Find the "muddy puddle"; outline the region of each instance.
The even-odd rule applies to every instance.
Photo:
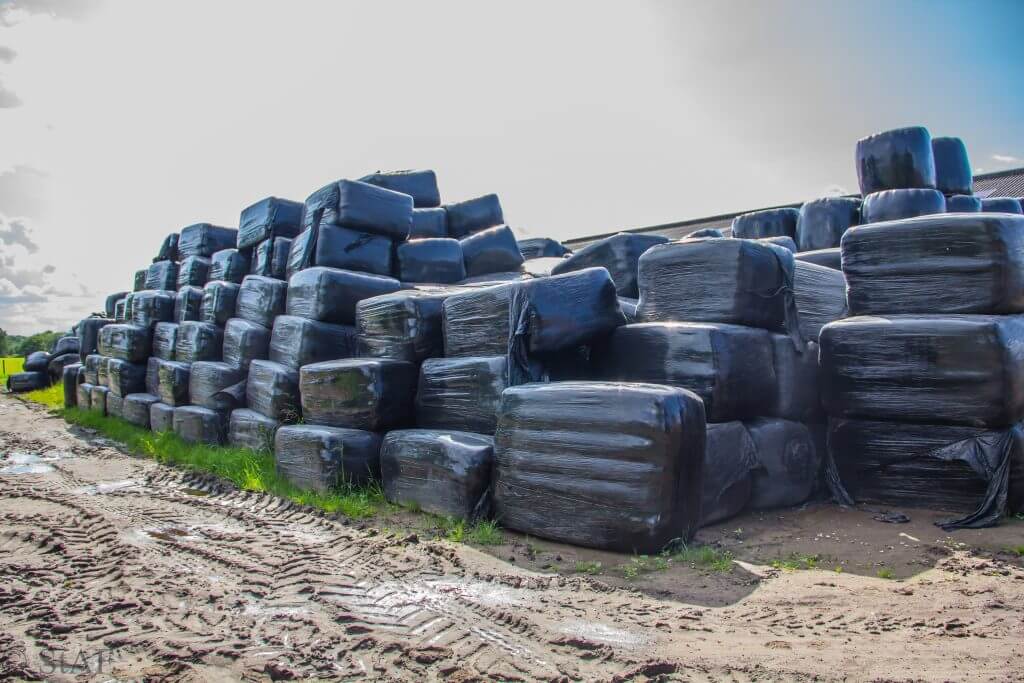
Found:
[[[51,451],[43,454],[20,452],[12,452],[5,455],[0,461],[0,475],[46,474],[55,470],[51,463],[58,460],[73,457],[74,454],[57,451]]]

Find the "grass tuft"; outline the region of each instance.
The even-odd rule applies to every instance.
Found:
[[[63,409],[64,398],[62,382],[59,382],[49,387],[14,395],[19,398],[44,405],[49,408],[57,410]]]
[[[885,579],[891,579],[895,578],[895,573],[891,568],[885,567],[881,567],[877,572],[878,578]]]
[[[673,561],[688,564],[696,568],[705,569],[717,572],[732,572],[734,556],[730,552],[718,549],[712,546],[690,546],[684,545],[670,557]]]
[[[574,572],[592,575],[599,573],[602,568],[602,563],[598,561],[576,561],[574,567]]]
[[[771,566],[776,569],[781,569],[787,571],[808,570],[817,568],[820,561],[819,555],[812,555],[794,553],[784,558],[780,558],[772,561]]]

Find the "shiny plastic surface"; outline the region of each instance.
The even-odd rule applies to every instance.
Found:
[[[177,288],[178,270],[178,264],[173,261],[159,261],[150,265],[147,271],[145,286],[147,290],[168,290],[172,291]]]
[[[982,205],[982,212],[991,213],[998,213],[1021,214],[1022,210],[1021,204],[1018,199],[1011,197],[986,197],[981,199]]]
[[[932,141],[932,145],[936,176],[936,188],[945,194],[971,195],[973,191],[973,175],[966,147],[963,141],[957,137],[934,137]]]
[[[439,283],[444,284],[456,283],[467,276],[462,247],[459,241],[451,238],[413,239],[398,246],[396,267],[398,278],[404,282]]]
[[[276,318],[273,327],[268,355],[269,359],[295,369],[307,364],[328,360],[352,357],[357,350],[357,336],[354,326],[330,324],[295,316],[283,315]]]
[[[374,431],[411,424],[418,369],[413,363],[389,359],[369,359],[354,358],[322,362],[302,366],[299,371],[299,387],[303,418],[307,423]]]
[[[509,316],[512,293],[515,283],[505,283],[497,285],[477,288],[455,294],[444,300],[442,316],[445,356],[453,357],[506,355],[510,333]]]
[[[275,434],[279,424],[276,420],[267,417],[254,410],[240,408],[232,411],[229,418],[228,437],[228,442],[231,446],[246,448],[256,451],[266,451],[273,452]]]
[[[175,353],[175,359],[185,363],[192,363],[198,361],[218,361],[222,359],[223,336],[223,329],[211,323],[195,321],[187,321],[179,324]]]
[[[173,417],[175,408],[166,404],[158,402],[150,405],[150,428],[154,433],[158,432],[173,431]]]
[[[178,254],[180,259],[184,260],[191,256],[211,257],[216,251],[235,247],[237,243],[237,230],[213,225],[206,223],[201,223],[188,226],[181,231],[178,242]]]
[[[476,232],[504,224],[505,220],[499,198],[496,194],[488,194],[466,200],[444,205],[447,214],[448,234],[452,238],[460,239]]]
[[[157,370],[158,380],[157,393],[162,403],[174,407],[190,404],[190,393],[191,364],[178,361],[160,361]]]
[[[867,224],[911,218],[920,216],[946,213],[946,199],[938,190],[924,189],[893,189],[870,194],[864,198],[861,211],[862,223]]]
[[[357,304],[355,326],[359,336],[359,355],[366,357],[383,357],[417,362],[444,355],[443,325],[442,320],[443,303],[455,291],[439,289],[435,291],[406,290],[364,299]]]
[[[909,188],[936,188],[936,171],[931,136],[926,128],[918,126],[885,131],[863,138],[857,142],[855,155],[860,193],[865,196],[883,190]]]
[[[152,339],[152,355],[157,358],[167,360],[174,360],[179,326],[177,323],[161,322],[154,325]]]
[[[804,339],[809,341],[817,340],[822,326],[830,322],[846,317],[848,313],[846,297],[846,281],[843,272],[799,260],[794,261],[794,296],[799,318],[799,328]]]
[[[133,324],[144,327],[151,327],[159,322],[170,322],[174,320],[174,313],[176,294],[173,290],[145,290],[139,292],[135,292],[132,300],[131,319]]]
[[[80,321],[78,325],[79,351],[81,360],[84,362],[87,356],[97,352],[100,331],[104,326],[115,323],[111,319],[91,317]]]
[[[757,466],[756,448],[742,421],[719,422],[706,425],[706,447],[704,456],[701,516],[701,527],[734,517],[745,508],[749,500],[751,490],[752,472]]]
[[[268,197],[243,209],[240,215],[236,244],[239,249],[255,247],[259,243],[277,237],[291,238],[298,234],[301,229],[301,223],[303,207],[302,203],[274,197]]]
[[[420,368],[418,387],[415,399],[415,419],[417,427],[433,429],[447,429],[484,434],[492,434],[496,431],[498,409],[502,393],[508,385],[506,355],[488,357],[436,358],[425,360]]]
[[[771,333],[771,342],[775,380],[770,410],[761,413],[761,416],[770,416],[808,423],[822,422],[824,413],[821,403],[821,388],[819,364],[819,348],[817,343],[809,341],[804,349],[795,348],[791,340],[784,335]]]
[[[442,206],[432,208],[414,208],[409,239],[440,238],[448,237],[447,212]]]
[[[836,247],[835,248],[823,249],[811,251],[799,252],[793,256],[796,261],[801,261],[841,271],[841,252],[840,248]]]
[[[171,233],[165,237],[161,244],[157,256],[153,261],[175,261],[179,260],[178,253],[178,245],[179,237],[178,233]]]
[[[226,432],[223,416],[216,411],[194,405],[180,406],[173,409],[173,431],[183,440],[187,442],[214,445],[220,445],[226,442]]]
[[[194,286],[182,286],[176,294],[174,313],[174,321],[180,323],[188,321],[199,321],[202,313],[202,308],[203,288]]]
[[[946,209],[948,213],[976,213],[982,211],[982,200],[978,197],[966,195],[954,195],[946,197]]]
[[[115,309],[116,303],[127,296],[128,292],[117,292],[106,296],[104,310],[107,318],[113,318],[115,315]]]
[[[592,243],[576,252],[552,269],[552,274],[559,274],[594,267],[604,267],[612,277],[619,295],[634,298],[638,297],[638,262],[641,255],[654,246],[669,242],[668,238],[662,236],[626,233],[620,233]]]
[[[255,247],[252,259],[251,274],[270,277],[280,280],[286,280],[288,263],[292,242],[291,238],[277,237],[272,239],[262,241]]]
[[[767,510],[798,505],[810,498],[821,473],[822,455],[817,452],[810,430],[802,423],[775,418],[760,418],[743,423],[755,446],[758,466],[752,473],[752,483],[749,507],[753,510]]]
[[[466,276],[472,277],[495,273],[515,271],[523,264],[524,260],[512,231],[506,224],[475,232],[459,240],[464,261]]]
[[[385,172],[379,171],[359,178],[360,181],[409,195],[413,198],[414,206],[418,208],[424,208],[439,207],[441,202],[436,175],[433,170],[398,170]]]
[[[144,362],[150,354],[151,344],[151,335],[149,327],[126,324],[109,324],[100,329],[98,349],[101,355],[137,363]]]
[[[798,220],[800,213],[798,209],[790,208],[770,209],[741,214],[732,219],[732,237],[742,239],[756,239],[776,237],[789,237],[795,240]]]
[[[328,492],[344,480],[359,485],[379,479],[380,467],[379,456],[381,437],[375,433],[361,430],[311,425],[280,426],[276,433],[274,453],[277,472],[297,487],[322,492]]]
[[[210,261],[209,280],[213,281],[218,280],[239,284],[250,271],[250,251],[244,251],[234,248],[219,250],[212,255]]]
[[[799,210],[795,239],[798,252],[813,251],[838,247],[845,230],[860,223],[861,199],[846,197],[826,197],[804,203]]]
[[[314,254],[314,263],[319,266],[390,276],[392,272],[392,241],[388,237],[372,234],[334,225],[323,224],[319,227]]]
[[[271,330],[259,324],[239,318],[233,318],[227,322],[223,334],[223,361],[231,366],[247,372],[251,361],[259,359],[266,359],[268,355]]]
[[[107,386],[112,394],[119,397],[123,397],[129,394],[145,392],[146,386],[147,363],[130,363],[116,358],[109,360],[107,364],[108,372]]]
[[[235,316],[238,292],[240,288],[239,284],[222,281],[211,281],[204,285],[200,316],[202,321],[214,324],[223,327],[229,319]]]
[[[295,274],[289,280],[286,309],[289,316],[298,316],[329,323],[354,324],[356,305],[363,299],[393,292],[402,288],[401,283],[393,278],[324,267],[313,267]]]
[[[528,260],[536,258],[555,257],[561,258],[573,252],[560,242],[550,238],[529,238],[517,240],[520,251],[524,258]]]
[[[254,360],[249,366],[246,391],[246,401],[249,408],[275,421],[285,423],[293,423],[298,421],[301,415],[299,392],[299,377],[298,370],[269,360]]]
[[[209,273],[211,265],[211,261],[209,257],[191,256],[182,261],[179,265],[177,274],[176,285],[179,290],[187,286],[202,288],[209,279]]]
[[[242,371],[224,362],[212,361],[199,361],[192,364],[190,369],[189,392],[191,404],[217,410],[222,405],[215,399],[215,394],[241,381],[246,376]]]

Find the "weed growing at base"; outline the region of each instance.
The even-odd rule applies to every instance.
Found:
[[[479,545],[502,545],[505,541],[504,536],[501,532],[496,522],[492,520],[481,520],[472,524],[465,520],[448,517],[438,517],[438,526],[442,537],[450,541],[460,543],[471,543]]]
[[[703,568],[718,572],[731,572],[733,568],[733,554],[710,546],[684,546],[671,556],[673,561],[688,564],[697,568]]]

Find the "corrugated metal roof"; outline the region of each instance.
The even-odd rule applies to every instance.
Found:
[[[1024,168],[1018,168],[1005,171],[977,175],[974,179],[974,192],[977,197],[1013,197],[1018,198],[1024,196]]]

